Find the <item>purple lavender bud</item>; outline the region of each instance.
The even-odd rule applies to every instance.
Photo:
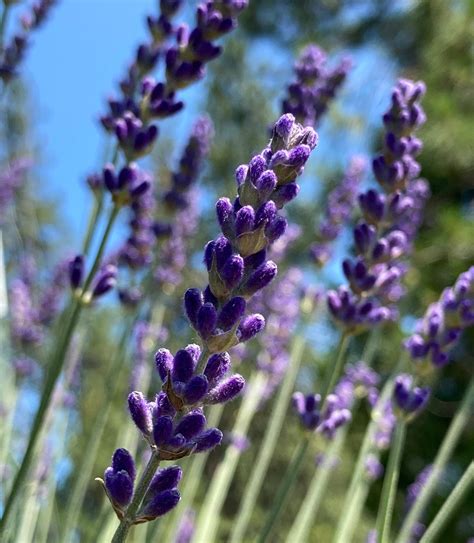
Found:
[[[244,183],[247,176],[248,170],[248,166],[246,165],[240,165],[235,171],[235,176],[236,182],[238,187]]]
[[[229,240],[224,236],[220,236],[215,240],[214,249],[214,253],[216,260],[217,268],[219,271],[222,269],[228,258],[232,257],[232,246]]]
[[[70,283],[71,287],[75,289],[79,287],[82,283],[84,274],[84,257],[81,255],[77,255],[74,259],[70,261],[69,266],[69,275]]]
[[[157,446],[162,446],[168,443],[170,439],[173,434],[173,419],[169,416],[160,416],[154,421],[153,426],[153,437],[154,441]]]
[[[224,353],[215,354],[211,356],[207,362],[204,374],[207,378],[209,382],[209,386],[212,387],[216,385],[224,376],[229,370],[231,366],[231,360],[229,354],[226,352],[222,352]]]
[[[206,419],[204,415],[201,410],[197,410],[189,413],[182,418],[179,422],[175,429],[175,434],[180,434],[188,440],[192,439],[201,434],[204,429],[206,425]]]
[[[365,218],[369,223],[374,224],[378,224],[383,217],[385,206],[385,198],[383,195],[372,189],[364,193],[359,195],[359,202],[360,206]]]
[[[171,375],[174,382],[175,381],[185,383],[189,381],[193,374],[195,366],[195,361],[192,355],[185,349],[182,349],[177,351],[174,358],[172,371]]]
[[[228,198],[220,198],[216,204],[216,212],[219,224],[221,228],[224,235],[231,237],[234,232],[234,225],[233,206],[231,202]]]
[[[211,450],[222,443],[223,436],[222,432],[216,428],[212,428],[204,432],[194,439],[196,446],[193,452],[197,453]]]
[[[204,339],[208,339],[212,334],[215,329],[217,322],[217,311],[212,303],[205,303],[200,309],[197,316],[197,329],[200,335]]]
[[[204,397],[208,390],[208,383],[207,378],[203,375],[196,375],[191,378],[187,383],[184,389],[183,395],[187,405],[192,405],[197,403]]]
[[[145,436],[149,436],[151,433],[153,428],[151,411],[148,403],[144,396],[141,392],[135,391],[128,395],[128,405],[131,416],[135,424],[138,428]]]
[[[208,393],[206,403],[215,404],[222,403],[226,403],[237,397],[243,389],[245,385],[245,380],[240,374],[235,374],[220,383]]]
[[[134,460],[129,451],[123,448],[118,448],[114,453],[112,459],[112,467],[115,472],[118,472],[123,470],[128,473],[132,481],[135,481],[136,472]]]
[[[197,317],[200,310],[203,304],[203,299],[202,294],[200,290],[195,288],[187,290],[184,297],[184,302],[186,314],[193,327],[197,329]]]
[[[117,191],[117,179],[115,173],[115,167],[111,164],[107,164],[103,170],[103,179],[105,187],[111,192]]]
[[[265,228],[265,234],[269,242],[272,243],[274,242],[284,235],[288,225],[287,221],[284,217],[278,216]]]
[[[275,218],[277,214],[277,207],[273,201],[269,201],[262,205],[257,211],[255,219],[256,226],[258,227],[264,224],[268,224],[272,222]]]
[[[424,407],[428,400],[429,396],[429,389],[417,387],[413,387],[413,378],[407,374],[402,374],[396,377],[393,394],[394,399],[398,407],[403,411],[408,414],[414,413],[419,411]]]
[[[243,258],[239,255],[232,255],[225,263],[220,272],[220,275],[226,286],[229,290],[233,290],[239,284],[242,279],[244,272],[244,262]]]
[[[96,279],[96,283],[92,291],[92,297],[97,298],[105,294],[113,288],[114,288],[117,282],[117,275],[118,271],[116,265],[110,264],[103,267],[99,272]]]
[[[155,361],[158,372],[163,383],[167,379],[168,373],[172,370],[173,366],[173,357],[171,353],[168,349],[162,348],[156,352],[155,357]]]
[[[133,481],[127,471],[123,470],[116,472],[111,466],[104,471],[104,480],[107,491],[112,501],[120,507],[126,507],[131,501],[133,494]]]
[[[235,225],[236,235],[240,235],[246,232],[252,231],[255,226],[255,212],[252,206],[247,205],[238,210],[235,220]]]
[[[251,296],[268,285],[276,276],[278,271],[277,266],[274,262],[269,260],[257,268],[250,276],[247,282],[246,282],[244,291],[246,296]]]
[[[219,313],[219,317],[216,325],[224,331],[227,331],[231,329],[239,322],[243,315],[245,311],[246,303],[243,297],[234,297],[230,300],[224,305]]]
[[[191,356],[194,362],[195,367],[198,363],[201,355],[201,348],[196,344],[188,344],[185,348],[185,349]]]
[[[240,342],[245,342],[251,339],[257,335],[265,326],[265,320],[263,316],[259,314],[252,314],[243,319],[240,324],[238,330],[238,335]]]
[[[365,461],[365,471],[367,476],[370,480],[374,481],[380,478],[383,474],[384,470],[383,466],[378,459],[374,454],[369,454]]]
[[[277,187],[278,180],[275,174],[272,170],[265,170],[259,177],[256,181],[255,185],[260,194],[261,198],[265,199],[269,197]]]
[[[286,205],[298,195],[300,188],[298,184],[294,182],[291,182],[280,187],[272,194],[272,198],[278,208],[280,209]]]
[[[178,503],[180,499],[180,493],[176,490],[167,490],[157,494],[149,501],[145,504],[139,514],[144,517],[156,518],[164,515],[173,509]]]
[[[148,494],[154,494],[175,488],[176,488],[182,477],[182,469],[178,466],[170,466],[170,467],[159,469],[157,473],[153,477],[148,490]]]

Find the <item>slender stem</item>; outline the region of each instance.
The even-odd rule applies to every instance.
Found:
[[[410,510],[404,521],[395,543],[405,543],[409,540],[416,522],[420,519],[435,489],[440,478],[444,471],[461,436],[463,431],[472,415],[474,408],[474,378],[472,378],[458,410],[439,449],[428,478],[412,508]]]
[[[118,347],[110,365],[105,380],[106,383],[113,383],[111,387],[106,387],[102,406],[98,409],[98,413],[91,431],[87,444],[83,449],[87,452],[82,456],[80,464],[76,468],[77,476],[69,493],[69,499],[67,504],[66,515],[62,529],[63,541],[68,540],[70,529],[74,527],[80,514],[82,506],[95,461],[102,441],[102,436],[112,408],[112,401],[122,381],[118,377],[125,360],[125,350],[126,344],[133,326],[133,321],[129,320],[125,326]]]
[[[304,339],[298,335],[295,339],[292,348],[289,366],[277,397],[269,424],[265,433],[259,453],[244,494],[231,536],[230,543],[240,543],[243,539],[260,491],[264,481],[283,423],[298,372],[304,350]]]
[[[104,252],[112,229],[121,207],[115,204],[112,209],[104,232],[91,268],[83,287],[83,295],[87,290],[91,284],[100,265],[102,257]]]
[[[28,472],[41,432],[43,424],[45,421],[55,385],[63,366],[70,339],[78,321],[80,315],[81,305],[79,301],[75,301],[73,305],[72,312],[66,326],[65,332],[60,339],[57,351],[53,359],[52,365],[48,373],[39,408],[37,412],[29,438],[28,445],[19,470],[16,475],[8,498],[6,502],[2,518],[0,521],[0,541],[6,529],[8,520]]]
[[[62,371],[70,341],[80,317],[82,306],[81,301],[76,299],[72,301],[70,306],[64,312],[66,324],[64,330],[59,335],[56,350],[52,358],[51,366],[48,371],[44,388],[38,410],[36,414],[30,434],[27,448],[18,471],[16,475],[0,521],[0,541],[5,532],[9,517],[18,498],[26,478],[38,444],[47,415],[56,383]],[[89,287],[97,270],[115,219],[119,211],[118,207],[114,206],[104,233],[93,265],[85,282],[83,293]]]
[[[398,419],[393,440],[391,446],[389,458],[382,491],[381,499],[379,505],[376,527],[377,533],[377,541],[380,543],[388,543],[390,540],[390,532],[399,477],[401,460],[405,441],[407,424],[405,420]]]
[[[326,404],[327,397],[332,391],[341,374],[344,365],[345,357],[351,336],[344,332],[341,336],[337,349],[337,356],[334,365],[327,378],[321,393],[321,412],[323,412]]]
[[[300,443],[294,454],[292,459],[278,490],[271,510],[257,540],[258,543],[264,543],[269,540],[269,537],[273,527],[285,503],[290,489],[298,474],[310,442],[309,436],[306,436]]]
[[[345,543],[352,540],[352,534],[357,525],[368,491],[368,482],[365,476],[365,463],[368,455],[371,451],[375,432],[376,432],[381,411],[388,399],[392,391],[394,376],[402,370],[405,366],[407,358],[404,354],[399,360],[392,372],[391,377],[386,381],[376,405],[372,412],[372,419],[367,427],[362,444],[360,448],[348,491],[346,493],[343,505],[341,510],[347,512],[347,514],[342,515],[338,523],[333,541],[335,543]],[[357,498],[359,505],[354,504]],[[361,488],[365,487],[365,491]]]
[[[159,454],[155,451],[153,451],[152,455],[138,483],[132,500],[126,511],[124,516],[115,532],[111,543],[121,543],[125,542],[135,519],[136,515],[148,489],[151,481],[158,468],[160,461]]]
[[[467,494],[474,486],[474,461],[472,461],[460,479],[428,528],[421,539],[419,543],[432,543],[436,541],[442,541],[439,537],[453,513],[463,500]]]
[[[206,541],[206,543],[212,543],[215,539],[219,523],[220,515],[223,506],[242,451],[237,447],[231,444],[227,448],[223,459],[215,471],[210,485],[206,493],[206,497],[201,507],[197,526],[193,538],[194,542]],[[264,387],[267,382],[267,376],[262,372],[255,372],[249,380],[247,391],[241,403],[231,435],[245,437],[251,422],[259,405]]]
[[[91,244],[93,237],[93,235],[96,230],[97,224],[103,208],[103,194],[94,197],[94,203],[89,217],[87,229],[82,251],[83,255],[87,255],[90,249]]]
[[[286,543],[309,541],[309,534],[312,526],[314,525],[318,510],[325,494],[330,477],[333,471],[332,464],[338,457],[343,446],[350,426],[347,424],[340,429],[325,451],[323,462],[316,468],[315,472],[303,501],[290,529],[286,539]]]

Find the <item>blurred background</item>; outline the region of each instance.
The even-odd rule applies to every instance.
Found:
[[[155,171],[157,182],[166,185],[195,117],[206,111],[213,120],[216,136],[199,187],[200,225],[189,249],[190,257],[181,284],[169,285],[166,318],[150,349],[149,365],[155,349],[163,345],[174,351],[192,339],[180,309],[184,289],[205,282],[199,254],[205,242],[216,234],[212,205],[217,195],[235,195],[234,169],[266,145],[268,127],[278,117],[287,85],[293,78],[293,61],[303,46],[313,41],[328,51],[331,64],[349,54],[354,64],[341,91],[317,129],[321,141],[302,179],[302,196],[290,208],[289,219],[303,228],[281,269],[296,265],[304,270],[306,284],[328,287],[344,282],[339,263],[351,243],[349,234],[342,237],[332,262],[322,271],[317,271],[308,255],[328,192],[341,177],[353,154],[371,155],[381,147],[381,116],[389,104],[391,88],[399,76],[425,80],[428,90],[423,103],[428,120],[419,134],[425,145],[421,156],[422,176],[428,180],[432,191],[407,280],[409,294],[403,299],[401,323],[387,327],[377,348],[376,367],[384,372],[397,361],[403,336],[413,331],[415,321],[449,284],[474,262],[474,102],[473,60],[474,2],[467,0],[358,0],[321,0],[317,1],[255,0],[240,19],[239,30],[226,39],[223,56],[209,65],[207,78],[182,94],[187,106],[183,113],[160,124],[160,139],[149,167]],[[46,25],[35,35],[20,76],[1,99],[1,158],[4,163],[14,157],[27,157],[31,164],[9,210],[0,206],[0,218],[8,277],[17,274],[26,247],[35,261],[37,295],[44,288],[54,263],[79,251],[92,199],[85,178],[102,167],[108,144],[97,121],[144,32],[143,17],[155,9],[155,1],[73,0],[57,3]],[[79,334],[80,360],[70,387],[70,405],[50,444],[53,468],[45,479],[55,484],[53,519],[61,519],[101,396],[107,386],[107,363],[117,342],[117,327],[124,318],[112,294],[108,300],[83,320]],[[433,458],[474,365],[474,333],[466,333],[437,383],[429,411],[410,425],[401,476],[402,491]],[[361,411],[352,425],[348,442],[311,541],[327,541],[337,519],[353,461],[369,415]],[[312,391],[338,337],[324,315],[305,327],[309,345],[297,388]],[[17,429],[24,431],[35,408],[48,344],[13,346],[14,355],[34,360],[33,370],[17,371],[16,379],[22,400]],[[125,400],[136,357],[133,347],[94,463],[94,474],[101,475],[124,427],[130,427],[125,410]],[[296,433],[295,421],[290,413],[253,520],[259,525],[291,452]],[[474,454],[474,427],[471,423],[429,508],[436,511]],[[91,480],[78,523],[77,541],[92,541],[105,501],[102,489]],[[251,446],[244,452],[223,512],[220,539],[224,542],[256,452]],[[474,495],[455,516],[445,535],[454,543],[474,536]],[[380,481],[372,487],[356,541],[362,541],[373,524],[381,488]],[[267,402],[251,425],[250,442],[258,442],[272,406]],[[210,455],[204,470],[209,477],[223,454],[224,447]],[[299,503],[291,499],[280,525],[289,526]],[[229,405],[221,428],[230,428],[236,412]],[[366,338],[362,335],[348,357],[356,361]],[[309,478],[313,466],[308,464],[301,474],[300,486]],[[117,229],[111,245],[120,243],[126,226]],[[22,5],[16,6],[6,28],[12,28]],[[195,503],[204,498],[207,482],[202,480]],[[195,2],[186,2],[183,17],[191,17]],[[21,439],[13,445],[13,456],[23,449]],[[404,507],[401,491],[396,509],[401,515]],[[255,357],[258,345],[252,345],[246,357]],[[59,461],[56,453],[59,443],[64,449]],[[50,542],[57,537],[53,521]]]

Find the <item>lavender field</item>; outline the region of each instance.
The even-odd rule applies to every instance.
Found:
[[[359,1],[211,0],[100,0],[2,0],[0,10],[0,543],[153,543],[401,543],[474,543],[474,117],[473,6],[468,0]]]

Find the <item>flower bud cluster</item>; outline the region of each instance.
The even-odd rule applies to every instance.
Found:
[[[152,479],[142,504],[132,524],[137,524],[153,520],[171,511],[179,502],[180,496],[177,486],[182,476],[182,469],[178,466],[171,466],[157,470]],[[109,499],[119,519],[123,519],[127,507],[132,500],[134,492],[134,486],[136,474],[135,463],[130,453],[126,449],[120,448],[114,452],[112,459],[112,465],[104,471],[104,480],[98,479],[102,483]]]
[[[31,33],[41,27],[46,20],[52,7],[56,4],[56,0],[38,0],[31,8],[30,13],[25,13],[21,18],[21,22],[22,30],[14,34],[10,41],[0,52],[0,78],[6,83],[18,75],[18,65],[22,62],[31,37]]]
[[[34,258],[30,255],[22,260],[20,264],[20,273],[11,283],[9,290],[12,338],[24,346],[40,344],[46,333],[46,327],[49,326],[58,313],[62,305],[64,290],[68,283],[67,262],[62,260],[55,266],[50,277],[48,277],[44,284],[40,284],[38,270]]]
[[[188,318],[210,352],[221,352],[256,335],[264,327],[264,319],[260,314],[245,315],[247,301],[256,293],[271,283],[277,272],[277,265],[266,257],[268,247],[285,233],[287,221],[278,210],[297,195],[299,188],[295,180],[302,170],[317,141],[316,133],[310,128],[304,128],[296,123],[292,115],[286,114],[279,119],[274,128],[272,138],[268,146],[247,165],[240,166],[236,171],[238,195],[233,203],[227,198],[220,198],[215,206],[222,232],[220,236],[206,245],[204,259],[209,275],[209,286],[202,292],[197,289],[190,289],[185,296],[185,307]]]
[[[155,401],[147,401],[142,393],[135,391],[130,394],[128,398],[129,411],[136,426],[161,460],[174,460],[188,456],[192,454],[210,450],[221,443],[223,435],[217,428],[206,429],[207,422],[201,408],[193,409],[183,415],[177,410],[168,398],[167,394],[162,391],[156,395]]]
[[[72,289],[80,295],[83,302],[88,302],[104,295],[115,287],[117,282],[117,267],[113,264],[104,264],[99,270],[93,280],[90,292],[84,293],[82,291],[85,275],[85,261],[83,255],[78,255],[69,262],[69,281]]]
[[[434,303],[429,306],[423,319],[418,323],[416,333],[405,342],[405,346],[415,362],[421,362],[425,360],[437,367],[447,364],[449,360],[448,351],[456,344],[464,328],[474,325],[474,267],[472,267],[460,275],[453,286],[445,289],[442,294],[439,301]]]
[[[173,356],[169,350],[163,348],[157,351],[155,358],[157,369],[168,397],[175,409],[179,411],[208,404],[225,403],[232,400],[241,392],[245,385],[245,379],[239,374],[228,375],[231,368],[231,359],[227,352],[223,352],[211,355],[202,370],[199,364],[201,360],[201,350],[198,345],[192,344],[180,350]]]
[[[356,333],[381,322],[397,317],[396,303],[404,293],[401,280],[407,269],[402,260],[410,251],[412,241],[421,220],[420,213],[428,193],[426,183],[416,178],[421,170],[415,158],[421,149],[421,141],[412,134],[426,119],[419,103],[425,89],[424,84],[400,79],[392,94],[392,105],[383,118],[386,131],[383,154],[373,160],[373,173],[386,194],[381,194],[373,189],[358,196],[363,218],[355,227],[353,233],[356,257],[343,260],[343,271],[349,283],[348,287],[343,286],[328,293],[328,307],[333,317],[351,333]]]
[[[294,68],[296,80],[288,86],[288,95],[284,100],[282,106],[284,112],[293,114],[297,121],[305,126],[317,126],[329,103],[335,96],[345,79],[351,67],[350,59],[344,57],[335,68],[327,68],[327,53],[315,44],[311,44],[304,48],[296,62]]]
[[[204,116],[197,119],[193,127],[187,144],[180,159],[178,168],[171,174],[170,187],[163,195],[161,199],[168,214],[167,221],[154,222],[152,227],[158,241],[160,258],[154,273],[154,277],[160,285],[165,284],[172,286],[178,285],[181,280],[181,275],[187,261],[187,240],[196,233],[198,213],[197,193],[193,188],[202,169],[204,160],[209,152],[213,134],[213,126],[211,121],[208,117]]]
[[[348,366],[343,376],[337,384],[333,392],[328,395],[321,413],[321,395],[305,395],[299,391],[293,394],[293,406],[297,413],[304,428],[310,431],[316,431],[328,439],[332,439],[339,428],[351,420],[351,412],[354,402],[357,398],[367,397],[370,404],[374,405],[378,397],[378,388],[379,376],[362,362],[354,366]]]
[[[312,245],[310,249],[311,255],[317,265],[322,266],[332,257],[332,244],[340,234],[346,221],[350,218],[357,200],[357,193],[366,168],[364,157],[355,156],[352,159],[342,181],[328,195],[324,218],[319,225],[317,232],[317,242]]]
[[[395,380],[393,392],[393,401],[396,415],[411,418],[416,415],[426,406],[430,393],[430,389],[426,387],[420,387],[414,386],[414,381],[412,376],[407,374],[400,374]]]
[[[176,90],[184,89],[205,76],[205,64],[218,56],[223,48],[212,43],[226,34],[237,26],[237,15],[248,6],[245,0],[224,1],[220,0],[212,0],[198,5],[196,12],[196,26],[192,31],[184,24],[176,26],[170,22],[182,2],[167,3],[161,2],[161,14],[157,20],[152,17],[147,19],[151,42],[142,44],[138,47],[136,58],[129,68],[127,76],[120,84],[122,99],[109,99],[109,112],[101,118],[102,124],[107,131],[115,133],[119,144],[129,160],[133,160],[147,153],[157,136],[158,132],[156,127],[149,123],[154,119],[160,119],[172,116],[183,108],[184,104],[176,98]],[[165,65],[165,80],[158,82],[149,75],[157,65],[161,58]]]

